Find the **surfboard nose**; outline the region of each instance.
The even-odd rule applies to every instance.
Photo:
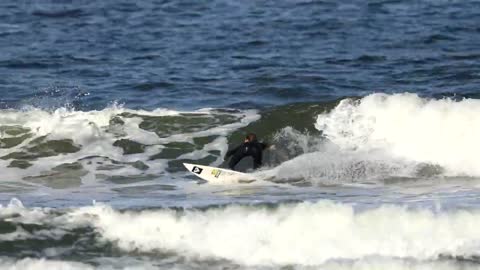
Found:
[[[194,165],[189,163],[183,163],[183,164],[187,170],[191,171],[193,169]]]

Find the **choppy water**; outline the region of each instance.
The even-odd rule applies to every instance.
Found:
[[[0,269],[442,269],[479,269],[480,218],[480,142],[480,103],[477,87],[480,81],[480,1],[278,1],[139,1],[39,1],[0,3],[0,204]],[[276,150],[265,152],[264,167],[255,175],[261,180],[251,184],[217,185],[201,184],[182,167],[183,161],[225,167],[223,157],[229,147],[239,143],[246,132],[256,132],[260,138],[276,145]],[[250,159],[240,163],[240,170],[248,170]]]

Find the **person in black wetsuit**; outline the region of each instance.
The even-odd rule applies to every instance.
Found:
[[[235,148],[226,152],[225,160],[232,156],[228,165],[230,169],[234,170],[234,168],[242,158],[249,156],[253,157],[253,169],[259,168],[262,164],[262,152],[266,149],[268,145],[266,143],[258,142],[255,134],[251,133],[245,137],[244,143]]]

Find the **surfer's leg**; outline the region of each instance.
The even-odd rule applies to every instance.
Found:
[[[253,169],[255,169],[259,168],[262,164],[262,159],[261,155],[256,155],[258,156],[254,156],[253,159]]]
[[[259,149],[254,149],[256,150],[252,151],[253,165],[253,169],[255,169],[259,168],[262,164],[262,151]]]
[[[231,158],[229,164],[230,165],[228,165],[231,170],[234,170],[234,168],[238,163],[244,156],[243,154],[234,154]]]

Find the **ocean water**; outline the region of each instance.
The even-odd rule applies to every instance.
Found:
[[[26,0],[0,2],[0,269],[331,269],[335,270],[410,269],[480,269],[480,23],[480,1],[412,0],[324,1],[302,0],[278,1],[154,1]],[[251,159],[240,162],[239,170],[251,172],[259,181],[249,184],[214,185],[201,182],[182,167],[183,162],[225,167],[224,155],[229,148],[238,144],[249,131],[277,147],[265,152],[263,168],[255,172],[250,171]]]

